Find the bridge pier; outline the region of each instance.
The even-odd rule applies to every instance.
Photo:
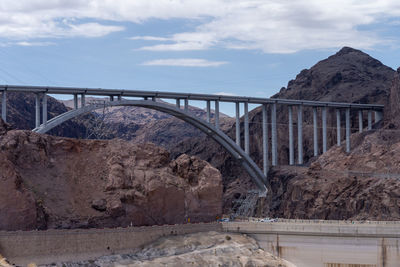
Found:
[[[267,107],[264,103],[262,106],[262,131],[263,151],[263,171],[265,176],[267,176],[269,170],[268,163],[268,152],[269,154],[268,147],[268,127],[267,120],[268,122],[267,115]]]
[[[122,100],[122,96],[120,95],[117,96],[118,101],[121,101]],[[155,102],[155,97],[154,100]]]
[[[350,133],[351,131],[350,126],[351,128],[350,121],[350,108],[346,108],[346,113],[345,111],[346,119],[346,152],[349,153],[350,151]]]
[[[271,118],[271,144],[272,154],[272,166],[277,166],[277,137],[276,118],[276,103],[273,103],[272,105]]]
[[[293,109],[291,105],[289,105],[288,108],[288,117],[289,126],[288,124],[289,130],[289,165],[294,165],[294,149],[293,132],[293,122],[292,109]]]
[[[337,146],[340,146],[341,144],[341,118],[340,109],[336,109],[336,116],[337,132]]]
[[[303,107],[302,105],[298,105],[297,114],[298,112],[298,164],[303,164],[303,138],[302,123]]]
[[[189,101],[186,97],[184,100],[184,108],[185,112],[188,112]]]
[[[359,110],[358,113],[359,130],[359,133],[362,133],[363,131],[363,114],[362,110]]]
[[[207,100],[207,108],[206,106],[207,114],[207,122],[210,123],[211,121],[211,105],[210,100]]]
[[[74,109],[78,109],[78,95],[76,94],[72,95],[74,96],[74,100],[73,98],[74,104]]]
[[[322,109],[322,132],[323,148],[323,152],[324,154],[327,150],[327,109],[328,108],[324,107]]]
[[[41,94],[37,93],[35,95],[35,126],[38,127],[40,126],[40,95]]]
[[[180,108],[180,100],[178,97],[176,100],[176,106],[179,110]]]
[[[114,101],[114,96],[112,94],[110,97],[109,95],[110,101]]]
[[[370,110],[368,110],[368,130],[372,130],[372,111]]]
[[[4,122],[8,121],[7,120],[6,116],[7,112],[6,100],[7,92],[5,89],[2,93],[2,97],[1,101],[2,105],[1,116]]]
[[[239,147],[241,146],[240,125],[240,102],[235,102],[236,114],[236,123],[235,127],[236,133],[236,143]]]
[[[85,107],[85,94],[81,94],[81,107]]]
[[[219,129],[219,102],[217,99],[215,102],[215,125],[216,129]]]
[[[317,123],[318,125],[317,118],[317,107],[313,107],[313,139],[314,155],[315,157],[318,156],[318,130]]]
[[[379,122],[382,118],[382,112],[380,111],[375,111],[375,123]]]
[[[248,154],[250,153],[249,136],[249,124],[248,107],[248,102],[244,102],[244,139],[245,153]]]
[[[47,111],[47,94],[45,93],[43,93],[42,98],[42,122],[45,126],[47,123],[47,114],[48,116]]]

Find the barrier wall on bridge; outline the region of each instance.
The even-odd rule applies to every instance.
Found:
[[[135,249],[154,241],[163,236],[187,234],[191,233],[209,231],[222,231],[222,224],[214,223],[200,223],[198,224],[168,225],[160,226],[138,227],[107,229],[87,229],[65,230],[30,231],[0,232],[0,253],[12,263],[20,265],[25,265],[32,262],[39,264],[48,264],[59,261],[80,260],[92,259],[101,256],[106,255],[132,252]]]

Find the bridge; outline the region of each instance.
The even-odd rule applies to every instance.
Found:
[[[7,85],[0,85],[1,99],[1,115],[3,120],[7,122],[7,92],[18,92],[35,94],[35,127],[33,131],[39,133],[44,133],[70,119],[89,112],[106,107],[121,106],[138,106],[161,111],[181,119],[202,131],[224,147],[243,167],[255,183],[261,192],[266,192],[267,176],[270,165],[274,166],[278,165],[277,156],[278,152],[277,137],[277,105],[283,105],[288,107],[289,165],[294,165],[294,146],[293,113],[294,107],[297,112],[297,139],[298,149],[297,164],[303,164],[303,109],[310,108],[313,112],[313,146],[314,156],[318,156],[318,127],[317,114],[320,109],[322,113],[322,153],[327,152],[327,112],[333,109],[336,113],[337,145],[341,146],[342,142],[341,133],[341,113],[345,112],[345,146],[346,152],[350,152],[351,114],[352,109],[356,111],[360,132],[364,131],[363,120],[364,112],[368,118],[367,130],[372,130],[372,113],[376,124],[382,119],[384,105],[297,100],[233,96],[151,91],[111,89],[31,86]],[[262,171],[250,157],[249,118],[249,104],[262,105],[262,138],[263,166]],[[236,131],[235,140],[233,140],[220,130],[219,107],[220,102],[234,103],[236,108]],[[74,109],[48,120],[47,105],[47,94],[72,95],[74,100]],[[205,101],[207,115],[205,120],[196,116],[189,111],[189,101]],[[97,102],[85,104],[85,96],[97,96],[108,97],[110,101]],[[241,144],[240,117],[240,109],[242,105],[244,110],[244,145]],[[176,105],[155,101],[158,99],[176,100]],[[211,122],[211,103],[214,107],[214,123]],[[271,161],[269,161],[269,147],[271,147]],[[269,130],[271,134],[271,144],[269,144]],[[180,106],[183,100],[183,108]]]

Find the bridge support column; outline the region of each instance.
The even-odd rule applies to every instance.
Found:
[[[289,130],[289,165],[294,165],[294,149],[293,132],[293,121],[292,110],[292,106],[288,106],[288,112]]]
[[[298,164],[303,164],[303,140],[302,123],[303,107],[304,106],[300,105],[298,107],[298,145]]]
[[[379,122],[382,118],[382,112],[380,111],[375,111],[375,123]]]
[[[272,158],[272,166],[277,166],[277,137],[276,118],[276,103],[274,103],[272,104],[271,121],[271,140]]]
[[[40,126],[40,95],[41,94],[37,93],[35,95],[35,126],[36,128]]]
[[[322,123],[323,141],[323,152],[324,154],[327,150],[327,107],[323,107],[322,110]]]
[[[244,102],[244,143],[245,153],[248,154],[250,153],[249,140],[249,124],[248,107],[248,102]]]
[[[236,143],[239,147],[241,146],[240,127],[240,102],[236,102],[235,104],[236,110],[236,123],[235,127],[236,133]]]
[[[370,110],[368,110],[368,130],[372,130],[372,111]]]
[[[215,102],[215,126],[218,130],[219,128],[219,102],[217,99]]]
[[[85,94],[81,94],[81,107],[84,107],[85,105]]]
[[[317,118],[317,107],[313,107],[313,142],[314,152],[314,156],[318,156],[318,130],[317,123],[318,125]]]
[[[358,112],[359,131],[359,133],[362,133],[363,129],[363,112],[364,111],[360,110]]]
[[[114,101],[114,96],[111,95],[110,97],[110,101]]]
[[[337,146],[340,146],[341,144],[341,117],[340,110],[338,109],[336,109],[336,116],[337,132]]]
[[[122,100],[122,96],[120,95],[117,96],[118,101],[121,101]],[[155,100],[154,99],[154,101],[155,101]]]
[[[78,95],[76,94],[74,94],[74,100],[73,98],[74,104],[74,109],[78,109]]]
[[[351,131],[350,126],[350,108],[346,108],[346,114],[345,112],[346,116],[346,152],[349,153],[350,151],[350,129]]]
[[[210,100],[207,100],[207,108],[206,106],[207,114],[207,122],[210,123],[211,121],[211,105]]]
[[[42,98],[42,123],[46,125],[47,123],[47,95],[46,93],[43,93]]]
[[[2,93],[2,97],[1,101],[2,105],[1,116],[4,122],[8,121],[6,120],[7,118],[6,119],[7,115],[6,117],[7,112],[6,99],[7,92],[4,90]]]
[[[186,97],[184,100],[184,110],[187,112],[188,111],[189,101]]]
[[[268,172],[268,128],[267,120],[268,122],[267,115],[267,106],[264,104],[263,103],[262,110],[262,131],[263,151],[263,171],[265,176],[267,176]]]
[[[176,99],[176,106],[179,110],[180,108],[180,99],[178,99],[180,98]]]

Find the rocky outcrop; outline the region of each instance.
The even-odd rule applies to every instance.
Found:
[[[256,241],[252,238],[248,236],[239,234],[228,234],[213,232],[205,232],[178,236],[171,236],[162,238],[146,246],[142,249],[134,253],[119,255],[104,256],[92,261],[71,262],[65,263],[59,263],[56,265],[79,266],[148,266],[257,266],[280,267],[294,267],[294,264],[282,259],[276,257],[260,248]]]
[[[0,196],[2,200],[0,206],[0,229],[12,230],[21,229],[71,228],[82,227],[112,227],[134,225],[170,224],[187,222],[212,221],[221,214],[222,198],[222,179],[220,173],[209,164],[197,158],[184,155],[171,162],[168,151],[151,144],[138,145],[117,139],[109,141],[69,139],[37,134],[29,131],[12,130],[0,137]]]

